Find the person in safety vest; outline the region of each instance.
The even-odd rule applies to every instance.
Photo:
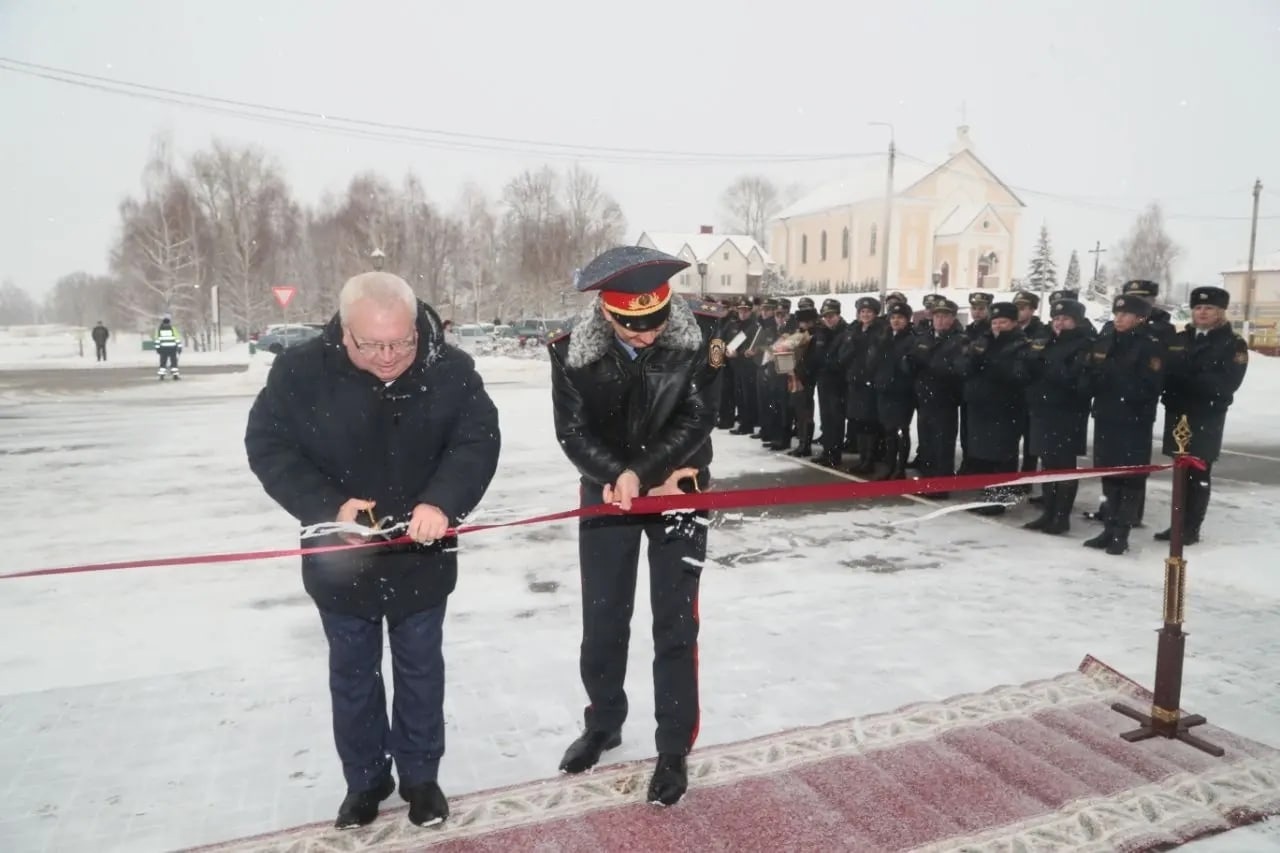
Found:
[[[165,314],[154,337],[154,345],[160,359],[158,377],[162,381],[170,374],[175,381],[181,379],[178,364],[178,356],[182,349],[181,337],[179,331],[173,326],[171,315]]]

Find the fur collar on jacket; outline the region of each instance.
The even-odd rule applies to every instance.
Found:
[[[597,361],[605,355],[615,336],[612,326],[601,313],[598,297],[578,318],[571,331],[566,362],[568,368],[580,368]],[[702,334],[692,310],[683,298],[673,295],[668,323],[653,345],[658,348],[694,352],[702,346]]]

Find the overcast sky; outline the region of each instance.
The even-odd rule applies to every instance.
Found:
[[[1280,6],[1279,0],[1124,0],[945,0],[917,2],[651,0],[623,5],[581,0],[483,2],[212,0],[0,0],[0,57],[242,101],[468,134],[621,149],[791,155],[882,150],[888,133],[868,121],[892,121],[901,151],[922,158],[945,154],[965,104],[978,154],[1027,201],[1027,232],[1048,221],[1062,272],[1072,248],[1080,249],[1087,279],[1093,242],[1113,245],[1145,202],[1162,199],[1186,254],[1176,278],[1206,282],[1247,253],[1251,185],[1260,176],[1264,187],[1258,254],[1280,249]],[[435,200],[450,208],[461,184],[471,178],[495,194],[515,171],[549,161],[538,151],[475,151],[334,135],[116,95],[0,70],[0,274],[39,294],[67,271],[103,272],[121,198],[135,191],[153,133],[168,130],[184,155],[217,138],[260,145],[277,158],[301,201],[342,189],[356,171],[374,169],[397,181],[408,168],[418,172]],[[718,196],[735,175],[752,170],[809,185],[839,176],[840,163],[602,162],[582,157],[624,207],[632,240],[643,230],[692,230],[702,223],[720,223]],[[1024,274],[1030,240],[1022,240],[1015,274]]]

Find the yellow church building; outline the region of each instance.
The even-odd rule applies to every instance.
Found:
[[[902,154],[895,158],[891,227],[886,248],[884,230],[887,155],[861,161],[859,170],[842,180],[815,189],[777,215],[769,227],[769,251],[791,281],[803,283],[805,289],[837,293],[854,291],[881,276],[883,251],[890,251],[887,289],[947,288],[1009,290],[1024,203],[975,153],[968,126],[960,126],[947,158],[928,163]]]

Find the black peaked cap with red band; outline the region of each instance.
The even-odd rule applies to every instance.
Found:
[[[623,326],[634,331],[649,331],[662,325],[669,318],[672,293],[669,283],[672,277],[690,266],[688,262],[660,251],[640,246],[618,246],[605,251],[585,265],[576,275],[575,286],[579,292],[597,291],[610,315]]]

